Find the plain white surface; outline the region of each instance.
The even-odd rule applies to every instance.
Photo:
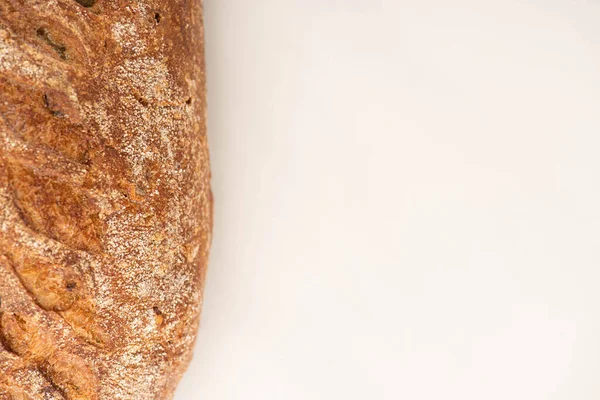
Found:
[[[229,400],[382,400],[598,400],[600,394],[600,4],[591,0],[472,1],[282,0],[205,0],[209,90],[209,121],[216,206],[214,243],[205,296],[205,308],[195,358],[178,391],[177,400]]]

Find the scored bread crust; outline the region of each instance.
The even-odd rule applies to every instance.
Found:
[[[170,399],[190,359],[198,325],[212,226],[212,202],[206,133],[203,16],[202,0],[0,0],[0,400]]]

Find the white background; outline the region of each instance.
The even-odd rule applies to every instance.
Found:
[[[195,358],[178,391],[177,400],[382,400],[598,400],[600,395],[600,4],[595,0],[465,1],[363,0],[205,0],[209,91],[209,124],[216,205],[215,232],[202,323]]]

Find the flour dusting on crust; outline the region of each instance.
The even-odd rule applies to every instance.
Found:
[[[132,1],[82,0],[6,0],[0,2],[0,400],[18,398],[45,399],[169,399],[189,361],[196,336],[212,225],[212,203],[206,131],[202,6],[201,0],[136,0]]]

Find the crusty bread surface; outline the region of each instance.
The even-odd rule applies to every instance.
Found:
[[[0,400],[42,399],[47,400],[170,399],[190,359],[197,331],[212,225],[212,202],[207,141],[202,9],[202,0],[0,0]]]

